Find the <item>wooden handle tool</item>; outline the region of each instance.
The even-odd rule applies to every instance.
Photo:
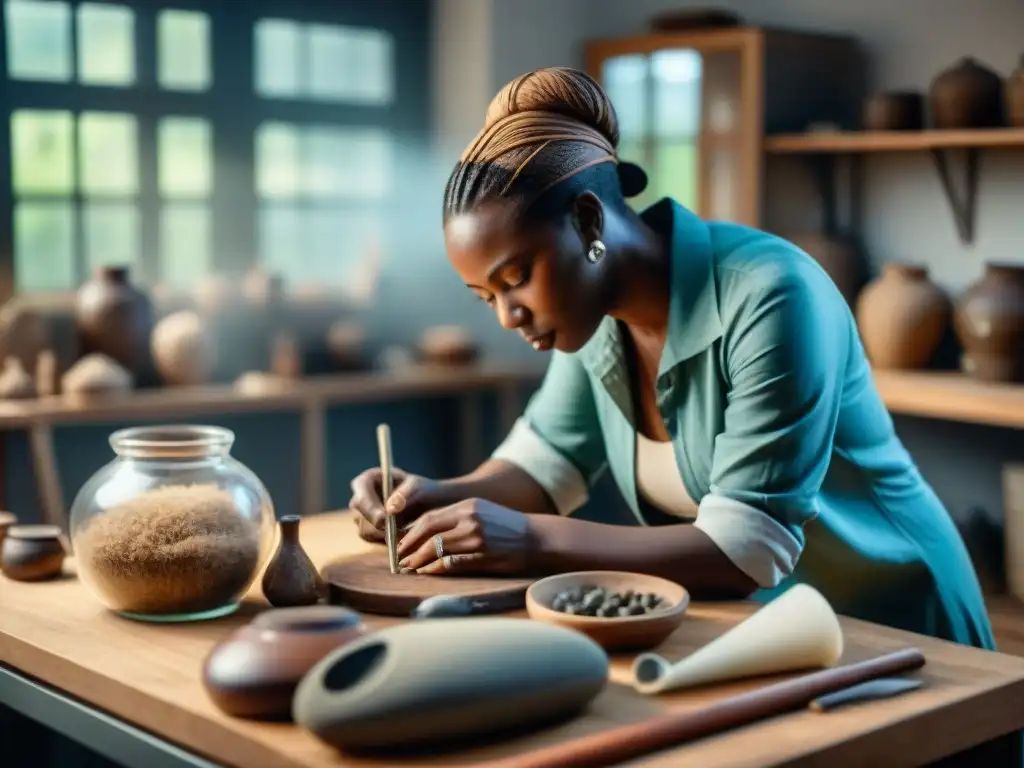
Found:
[[[382,476],[382,500],[385,504],[393,493],[392,456],[390,430],[388,424],[380,424],[377,428],[377,437],[380,467]],[[385,515],[385,539],[388,553],[389,565],[392,574],[399,573],[397,550],[397,518],[393,515]]]

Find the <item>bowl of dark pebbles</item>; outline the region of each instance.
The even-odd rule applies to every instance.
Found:
[[[689,594],[685,588],[666,579],[634,573],[609,571],[590,571],[561,574],[542,579],[531,585],[526,595],[526,607],[531,618],[567,627],[586,634],[608,650],[638,650],[650,648],[663,642],[681,623],[689,603]]]

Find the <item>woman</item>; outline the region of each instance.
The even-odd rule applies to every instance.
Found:
[[[536,71],[510,82],[492,101],[483,128],[454,169],[445,192],[444,223],[448,258],[467,286],[492,307],[501,323],[541,351],[554,350],[546,378],[513,431],[488,461],[469,475],[439,482],[397,472],[395,492],[382,503],[379,470],[368,470],[351,483],[363,536],[379,540],[385,514],[400,514],[400,556],[405,566],[430,574],[549,572],[596,569],[646,572],[681,582],[698,598],[770,598],[798,581],[816,586],[840,613],[989,649],[995,646],[976,575],[956,528],[898,439],[876,389],[851,314],[834,284],[812,259],[785,241],[741,225],[705,222],[668,199],[637,215],[624,200],[642,191],[647,179],[639,168],[616,161],[618,132],[614,110],[598,84],[580,71],[558,68]],[[568,518],[606,467],[642,525],[612,526]]]

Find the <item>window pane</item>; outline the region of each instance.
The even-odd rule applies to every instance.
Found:
[[[164,207],[161,217],[161,249],[160,282],[176,288],[187,289],[193,288],[197,281],[210,272],[212,247],[212,220],[209,210],[204,206],[181,204],[172,204]]]
[[[161,194],[169,196],[204,196],[209,194],[212,186],[211,157],[211,132],[209,122],[200,118],[166,118],[160,121],[158,129],[159,187]]]
[[[113,5],[84,3],[78,7],[78,76],[82,83],[98,85],[132,85],[135,80],[134,14],[131,9]]]
[[[278,123],[265,123],[258,128],[255,142],[257,190],[261,196],[276,198],[289,198],[299,193],[299,185],[300,134],[294,126]]]
[[[11,134],[13,173],[13,189],[18,194],[41,193],[69,194],[74,186],[73,118],[70,112],[18,110],[11,115]]]
[[[690,210],[699,210],[699,156],[696,141],[685,141],[679,142],[666,142],[655,145],[653,152],[653,161],[647,169],[649,176],[649,188],[645,192],[653,202],[664,197],[671,197]]]
[[[71,205],[66,203],[19,203],[14,208],[14,235],[16,287],[20,291],[35,291],[68,290],[76,287],[73,242],[73,214]]]
[[[378,129],[344,129],[320,127],[308,129],[303,146],[303,190],[313,197],[347,196],[365,198],[380,198],[389,192],[392,156],[392,144],[387,133]]]
[[[210,48],[210,31],[209,18],[205,13],[175,10],[160,11],[158,18],[158,83],[165,89],[196,91],[207,90],[211,85]]]
[[[79,144],[81,188],[84,192],[103,194],[134,194],[138,187],[137,136],[136,119],[130,115],[111,113],[82,113],[79,124]]]
[[[86,265],[87,273],[92,274],[97,267],[110,265],[134,267],[139,262],[140,246],[140,221],[137,207],[132,204],[110,203],[86,204],[83,211],[83,219]]]
[[[310,25],[307,29],[307,43],[309,59],[309,79],[305,94],[317,100],[359,103],[380,105],[389,103],[393,100],[392,38],[382,31],[374,29],[323,25]]]
[[[693,50],[680,49],[676,50],[663,50],[653,53],[651,61],[654,80],[654,133],[661,138],[677,140],[693,138],[699,134],[701,118],[701,93],[702,59],[700,54]]]
[[[305,260],[302,222],[298,208],[291,206],[273,204],[263,206],[259,213],[259,241],[260,261],[270,272],[280,272],[290,283],[296,274],[301,273],[302,265]]]
[[[642,55],[625,55],[611,58],[605,61],[602,68],[602,77],[603,85],[616,111],[622,138],[626,139],[641,136],[647,131],[648,96],[647,79],[649,65],[648,58]]]
[[[254,87],[259,95],[273,97],[294,97],[300,94],[301,75],[299,69],[300,61],[300,30],[298,25],[291,21],[275,19],[262,19],[256,23],[254,31],[255,80]]]
[[[328,287],[348,290],[372,249],[379,246],[381,229],[380,216],[371,211],[318,209],[309,211],[306,215],[306,229],[309,233],[305,257],[300,264],[293,264],[286,274],[291,273],[294,277],[295,282],[314,282]],[[302,280],[296,273],[300,268]]]
[[[42,2],[38,0],[6,0],[4,5],[6,34],[7,66],[8,75],[13,79],[53,81],[68,81],[72,78],[70,8],[66,2]]]

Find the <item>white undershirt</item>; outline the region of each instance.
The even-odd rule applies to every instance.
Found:
[[[666,514],[693,520],[698,514],[698,505],[690,496],[681,478],[672,443],[651,440],[638,432],[636,446],[636,480],[638,492],[648,502]]]

